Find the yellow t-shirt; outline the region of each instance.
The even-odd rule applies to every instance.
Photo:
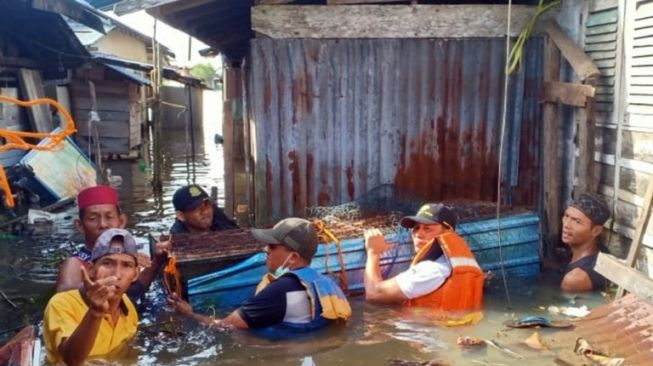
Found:
[[[78,289],[55,294],[50,300],[45,310],[43,332],[48,361],[52,363],[59,363],[63,362],[58,350],[64,338],[70,337],[82,320],[89,308],[82,298]],[[110,315],[104,315],[93,346],[88,358],[106,355],[115,350],[130,340],[137,333],[138,317],[135,307],[128,297],[123,294],[123,302],[125,306],[121,311],[119,319],[114,328]]]

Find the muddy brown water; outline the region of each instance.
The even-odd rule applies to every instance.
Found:
[[[431,360],[443,360],[452,365],[552,365],[557,356],[572,354],[573,344],[558,343],[561,330],[537,329],[547,349],[538,351],[530,349],[519,343],[533,333],[533,329],[508,329],[502,323],[513,316],[544,315],[555,319],[561,316],[546,313],[548,305],[571,306],[587,305],[592,308],[606,301],[598,294],[575,297],[563,296],[555,286],[538,283],[538,279],[510,279],[509,287],[513,307],[508,309],[504,290],[501,281],[493,281],[487,288],[484,320],[474,326],[447,328],[425,321],[424,317],[395,307],[383,307],[366,304],[359,296],[352,299],[353,317],[346,326],[333,327],[316,333],[291,339],[266,339],[244,332],[221,332],[201,327],[170,312],[160,301],[161,287],[157,284],[149,296],[152,303],[141,323],[141,330],[127,349],[106,361],[93,361],[98,364],[149,365],[320,365],[387,365],[392,360],[401,360],[415,364]],[[73,207],[59,213],[54,225],[47,227],[27,228],[35,233],[14,237],[4,232],[0,238],[0,288],[17,307],[0,298],[0,345],[14,334],[10,329],[40,321],[46,302],[53,293],[58,263],[82,240],[72,226],[76,213]],[[147,234],[165,233],[175,217],[169,200],[175,189],[190,182],[186,161],[188,145],[179,132],[171,132],[166,141],[164,188],[163,197],[156,197],[152,194],[147,171],[140,160],[108,162],[113,174],[122,176],[120,195],[123,208],[130,218],[129,226],[136,234],[140,243],[146,243]],[[196,182],[206,187],[219,186],[218,202],[224,203],[222,146],[212,144],[213,131],[208,125],[205,132],[205,142],[198,145]],[[455,343],[458,336],[473,336],[494,340],[525,358],[517,359],[488,346],[470,349],[462,348]]]

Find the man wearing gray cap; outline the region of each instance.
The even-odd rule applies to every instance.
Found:
[[[411,230],[415,253],[410,268],[394,277],[384,280],[381,275],[380,266],[380,259],[383,253],[391,248],[378,230],[374,229],[365,232],[367,256],[365,275],[365,284],[366,300],[379,303],[400,303],[406,305],[432,308],[437,317],[443,320],[451,320],[451,324],[470,324],[482,318],[483,274],[471,251],[462,237],[455,233],[456,216],[449,208],[441,204],[424,204],[415,215],[402,218],[400,225]]]
[[[224,326],[242,329],[255,329],[272,331],[272,335],[280,336],[282,330],[301,331],[308,331],[321,328],[339,319],[347,320],[351,314],[351,309],[343,293],[333,280],[318,273],[309,266],[317,250],[318,235],[313,224],[309,221],[299,218],[288,218],[279,222],[271,229],[252,229],[252,233],[257,240],[267,244],[265,250],[267,254],[266,263],[269,272],[258,285],[254,296],[244,302],[239,308],[223,319],[217,319],[194,313],[190,304],[182,300],[175,294],[168,299],[169,304],[182,313],[191,317],[204,324],[211,326]]]
[[[562,242],[570,247],[572,254],[571,260],[564,270],[561,285],[561,290],[572,292],[583,292],[601,290],[605,288],[606,281],[604,277],[594,270],[599,251],[598,244],[598,239],[603,231],[603,226],[610,217],[610,212],[604,201],[595,195],[584,193],[576,199],[571,201],[565,211],[562,221]]]
[[[56,293],[50,300],[45,310],[43,332],[48,361],[52,363],[64,363],[68,365],[82,365],[87,358],[105,356],[124,345],[137,333],[138,316],[133,303],[125,293],[131,284],[138,279],[137,250],[135,240],[129,232],[123,229],[108,229],[97,238],[91,254],[92,267],[87,271],[86,266],[81,266],[83,288]]]

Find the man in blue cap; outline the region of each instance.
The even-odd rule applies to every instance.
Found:
[[[172,201],[175,209],[176,220],[170,230],[171,234],[190,233],[199,233],[235,229],[239,227],[233,220],[229,219],[219,207],[211,202],[208,194],[202,188],[194,184],[180,188],[174,193]]]
[[[610,217],[610,211],[604,201],[595,195],[584,193],[576,199],[571,201],[565,211],[562,221],[562,242],[569,246],[572,253],[571,261],[564,270],[561,285],[561,290],[572,292],[581,292],[601,290],[605,288],[606,281],[604,277],[593,269],[599,254],[598,239],[603,231],[603,226]]]

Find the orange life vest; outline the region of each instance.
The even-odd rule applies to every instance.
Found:
[[[474,256],[462,237],[452,231],[447,231],[437,237],[421,249],[414,258],[411,265],[415,265],[427,255],[433,246],[439,244],[452,267],[451,275],[446,280],[441,287],[428,294],[409,300],[407,305],[412,306],[427,307],[450,314],[447,318],[456,318],[455,314],[462,314],[481,311],[482,307],[484,278],[483,273]]]

